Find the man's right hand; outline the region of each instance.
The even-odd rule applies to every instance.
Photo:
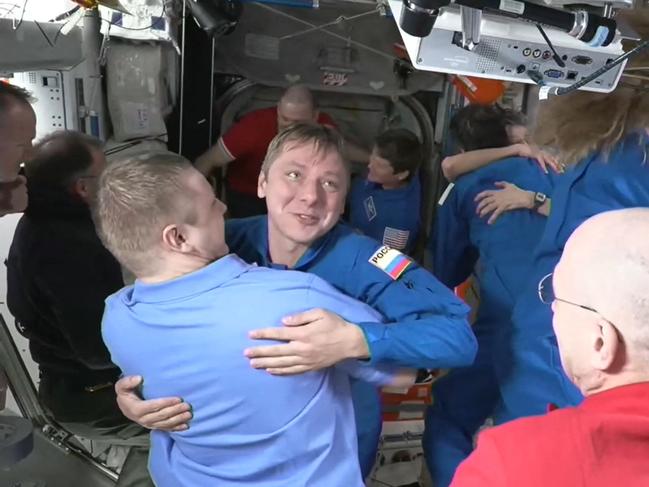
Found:
[[[144,400],[139,397],[137,390],[143,382],[142,376],[126,376],[119,380],[115,385],[117,400],[118,405],[124,416],[146,428],[172,432],[185,430],[189,428],[188,422],[192,419],[191,405],[177,397],[148,400]]]

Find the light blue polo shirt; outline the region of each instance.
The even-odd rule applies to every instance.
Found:
[[[316,276],[295,271],[282,271],[248,265],[234,255],[229,255],[193,273],[159,284],[144,284],[138,281],[107,299],[102,331],[113,361],[126,375],[143,375],[145,399],[181,395],[193,407],[194,416],[188,431],[172,433],[153,431],[151,437],[150,470],[157,487],[203,487],[210,486],[301,487],[363,486],[357,455],[356,433],[350,388],[350,375],[379,385],[389,382],[394,369],[371,366],[348,360],[332,368],[289,377],[277,377],[252,368],[243,353],[245,348],[261,344],[248,338],[249,330],[281,325],[281,317],[318,307],[336,312],[351,322],[382,321],[370,307],[340,293]]]

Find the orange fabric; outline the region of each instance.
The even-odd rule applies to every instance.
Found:
[[[73,0],[74,3],[76,3],[85,8],[93,8],[97,6],[99,2],[97,1],[99,0]]]
[[[403,404],[415,404],[428,405],[432,403],[432,394],[431,396],[432,383],[427,383],[423,384],[417,384],[402,393],[398,392],[381,392],[381,401],[383,406],[392,406],[397,408]],[[423,411],[420,418],[415,417],[411,412],[402,418],[400,411],[384,411],[382,415],[384,421],[393,421],[419,419],[423,419]]]
[[[459,92],[472,103],[487,105],[494,103],[500,99],[504,93],[505,89],[505,85],[503,81],[460,75],[454,75],[450,79]]]
[[[466,302],[466,295],[471,285],[470,279],[467,279],[467,280],[455,288],[454,291],[457,297],[461,299]]]

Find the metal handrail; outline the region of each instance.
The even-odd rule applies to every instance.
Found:
[[[51,422],[42,406],[40,404],[36,390],[25,365],[15,344],[8,326],[2,314],[0,312],[0,366],[4,371],[7,377],[10,389],[21,412],[24,417],[29,419],[40,429]]]

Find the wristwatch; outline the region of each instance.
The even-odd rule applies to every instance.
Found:
[[[533,210],[537,210],[545,203],[547,199],[547,195],[541,192],[535,192],[534,197]]]

